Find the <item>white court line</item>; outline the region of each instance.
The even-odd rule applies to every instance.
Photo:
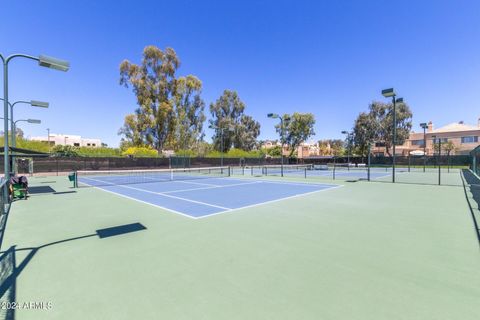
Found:
[[[235,186],[249,185],[254,184],[263,183],[260,181],[254,181],[256,182],[243,183],[224,185],[216,185],[209,187],[196,188],[184,189],[169,191],[164,192],[161,194],[167,194],[181,192],[188,191],[205,190],[219,188],[223,188]]]
[[[216,215],[227,213],[238,210],[260,206],[285,200],[304,196],[312,194],[339,188],[344,186],[342,185],[337,185],[335,186],[329,187],[324,189],[312,191],[311,192],[303,193],[295,195],[277,199],[263,202],[251,205],[249,205],[219,212],[205,215],[198,217],[193,218],[195,219],[201,219],[206,217],[210,217]]]
[[[146,201],[140,200],[140,199],[124,195],[125,194],[117,193],[118,192],[108,190],[101,187],[90,185],[84,182],[79,182],[81,183],[99,190],[116,195],[117,196],[125,198],[142,203],[171,212],[177,214],[193,219],[197,219],[196,218],[192,216],[172,209],[157,205],[153,203]]]
[[[188,184],[192,184],[208,186],[216,186],[220,187],[221,185],[212,184],[204,183],[203,183],[188,181],[174,180],[176,179],[170,181],[174,182],[178,182]]]
[[[339,185],[338,184],[328,183],[317,183],[319,182],[314,183],[310,183],[311,180],[306,180],[306,182],[294,182],[277,180],[267,179],[259,179],[253,181],[256,181],[268,183],[281,184],[291,185],[308,186],[330,186],[334,187]],[[250,178],[238,177],[234,176],[236,177],[221,178],[224,179],[237,180],[248,181],[252,181],[252,179]]]
[[[94,186],[84,183],[97,189],[101,190],[126,198],[143,203],[169,211],[192,219],[200,219],[230,212],[276,202],[299,197],[320,192],[343,187],[343,185],[329,184],[300,183],[267,180],[256,180],[255,183],[261,182],[266,183],[307,186],[322,186],[326,188],[309,192],[263,202],[236,208],[230,208],[215,206],[224,210],[216,213],[208,214],[197,217],[193,216],[168,208],[164,207],[145,201],[132,197],[127,196],[117,192]],[[185,199],[151,191],[143,189],[131,187],[123,186],[129,188],[145,192],[153,193],[183,200],[194,202],[193,200]],[[104,183],[104,181],[83,177],[83,179],[88,179]],[[251,180],[247,178],[238,178],[238,180]],[[214,206],[210,204],[200,202],[200,204],[204,204],[208,206]],[[112,186],[122,186],[111,183]],[[212,178],[216,180],[220,178]],[[236,179],[235,177],[230,179]]]
[[[167,197],[181,200],[194,203],[208,206],[226,210],[231,210],[231,208],[219,206],[199,201],[189,199],[175,196],[158,192],[156,192],[140,188],[133,187],[124,185],[117,185],[113,184],[113,186],[116,186],[144,192],[154,194],[161,195]],[[103,182],[103,181],[90,178],[85,178],[84,176],[84,179],[89,179],[94,181]]]
[[[144,177],[147,179],[154,180],[151,182],[156,182],[154,181],[161,182],[177,182],[181,183],[192,184],[208,186],[218,186],[213,184],[202,183],[190,181],[186,181],[171,179],[163,180],[159,180],[154,178],[148,177]]]

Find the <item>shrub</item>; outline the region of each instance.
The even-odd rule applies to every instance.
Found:
[[[123,156],[144,157],[157,157],[159,156],[158,151],[149,147],[129,147],[124,151],[122,153]]]

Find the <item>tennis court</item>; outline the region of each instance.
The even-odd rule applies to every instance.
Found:
[[[30,179],[33,193],[28,201],[16,201],[10,214],[0,256],[2,267],[2,301],[45,301],[53,306],[48,310],[9,310],[2,319],[291,319],[478,319],[480,288],[477,230],[473,227],[472,214],[478,215],[478,194],[476,187],[433,186],[367,182],[327,184],[293,175],[284,177],[228,174],[220,170],[209,171],[164,171],[118,175],[118,172],[78,175],[79,188],[74,188],[65,176],[34,177]],[[206,202],[211,206],[200,205],[192,201]],[[474,208],[469,208],[466,195]],[[246,198],[256,199],[247,203]]]
[[[327,184],[261,180],[236,178],[230,177],[229,167],[220,168],[208,168],[173,170],[139,170],[105,171],[79,171],[77,179],[80,186],[86,186],[98,188],[117,195],[158,207],[192,218],[200,218],[264,204],[340,187],[337,185]]]

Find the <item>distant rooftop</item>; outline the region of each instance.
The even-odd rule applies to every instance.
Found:
[[[459,122],[451,123],[442,127],[438,128],[435,129],[431,131],[432,133],[449,132],[470,131],[476,131],[480,130],[480,126],[476,125],[466,124],[462,121]]]

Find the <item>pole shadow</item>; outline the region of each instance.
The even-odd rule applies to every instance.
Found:
[[[16,303],[16,283],[17,279],[21,273],[32,260],[39,251],[48,247],[63,243],[74,241],[97,236],[99,239],[103,239],[111,237],[139,231],[146,230],[147,228],[139,222],[135,223],[111,227],[109,228],[99,229],[94,233],[52,242],[36,247],[18,248],[14,245],[4,251],[0,252],[0,302],[3,308],[0,309],[0,320],[15,320],[15,308],[4,308]],[[16,262],[16,253],[20,251],[28,251],[27,255],[17,267]]]

